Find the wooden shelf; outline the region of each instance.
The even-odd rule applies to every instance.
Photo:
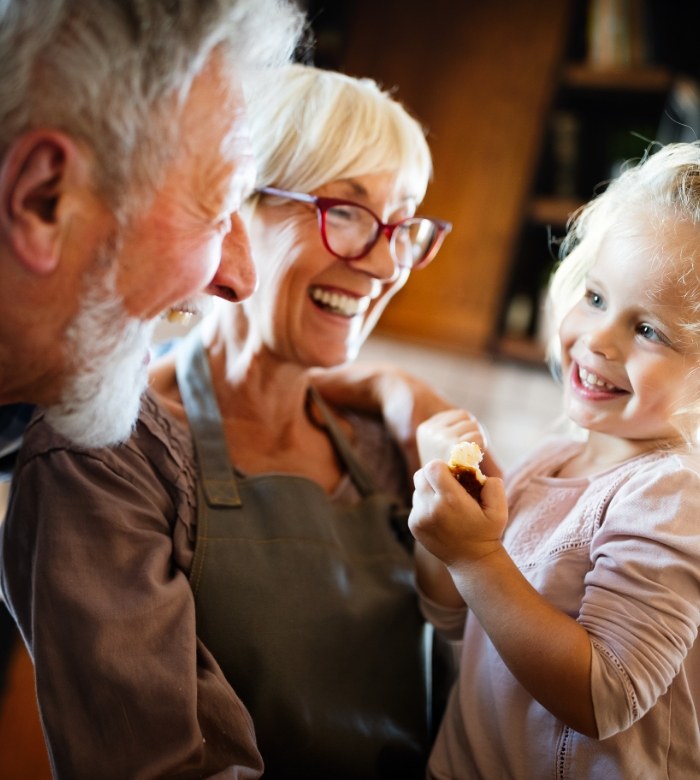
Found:
[[[530,204],[529,215],[530,220],[536,224],[560,228],[564,228],[571,214],[577,210],[585,202],[581,200],[573,198],[551,197],[535,197]]]
[[[637,92],[663,93],[670,89],[673,79],[671,72],[666,68],[655,66],[608,69],[599,69],[583,64],[570,64],[564,67],[562,78],[562,84],[568,88],[598,90]]]

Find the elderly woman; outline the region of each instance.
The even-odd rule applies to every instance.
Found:
[[[260,769],[243,708],[251,714],[267,778],[421,778],[431,730],[428,644],[417,606],[405,519],[411,488],[405,461],[380,418],[327,406],[311,386],[313,370],[352,361],[385,307],[413,270],[431,261],[450,225],[415,213],[430,176],[430,158],[421,127],[373,82],[293,65],[275,76],[275,87],[250,100],[251,134],[259,168],[257,189],[244,214],[261,283],[249,302],[222,305],[156,367],[135,435],[118,451],[76,451],[39,419],[31,425],[22,455],[5,541],[5,590],[35,660],[39,701],[52,758],[60,778],[256,776]]]

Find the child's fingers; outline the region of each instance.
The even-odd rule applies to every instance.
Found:
[[[482,489],[480,502],[486,512],[501,512],[507,509],[507,501],[504,484],[502,479],[495,477],[491,477],[486,480]]]

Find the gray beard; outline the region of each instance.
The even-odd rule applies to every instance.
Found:
[[[59,432],[81,448],[112,446],[128,439],[132,432],[139,412],[141,396],[147,385],[148,376],[145,358],[156,321],[144,321],[128,316],[115,291],[116,264],[112,247],[109,269],[105,271],[105,262],[99,263],[102,273],[90,279],[79,313],[73,321],[66,334],[65,354],[74,368],[67,380],[60,401],[46,410],[46,420]]]

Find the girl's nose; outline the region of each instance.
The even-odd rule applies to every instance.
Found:
[[[590,330],[588,336],[588,348],[595,354],[601,355],[608,360],[618,359],[621,353],[617,331],[614,323],[609,323]]]

